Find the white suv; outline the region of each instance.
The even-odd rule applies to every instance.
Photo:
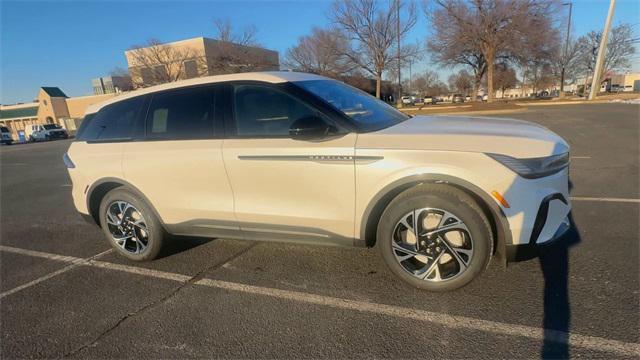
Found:
[[[25,136],[29,142],[43,141],[49,141],[55,139],[68,139],[68,134],[65,129],[55,124],[36,124],[34,125],[27,125],[25,128]]]
[[[134,260],[155,259],[169,234],[338,245],[376,246],[389,267],[398,277],[417,287],[434,291],[455,289],[468,283],[485,269],[493,255],[503,263],[509,255],[555,240],[567,229],[570,206],[568,191],[569,148],[565,140],[543,127],[518,120],[460,117],[409,117],[369,95],[337,81],[315,75],[287,72],[239,74],[199,78],[139,90],[90,107],[76,137],[64,159],[73,182],[73,198],[78,211],[101,226],[107,239],[120,254]]]

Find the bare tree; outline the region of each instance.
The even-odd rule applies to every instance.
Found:
[[[541,89],[550,87],[556,82],[559,77],[560,73],[556,71],[556,64],[557,54],[562,51],[561,40],[558,32],[554,31],[541,31],[528,31],[525,36],[520,37],[519,42],[512,45],[510,50],[513,54],[510,59],[522,67],[523,71],[523,87],[527,84],[531,85],[534,93]],[[544,17],[535,21],[539,29],[546,29],[553,28],[552,17]]]
[[[515,52],[514,46],[521,43],[533,34],[548,31],[554,31],[549,29],[549,19],[553,18],[556,2],[551,0],[435,0],[436,6],[441,21],[450,23],[448,27],[454,30],[456,37],[451,39],[452,44],[457,44],[459,48],[465,48],[473,54],[481,54],[486,64],[487,82],[489,101],[493,99],[493,87],[494,65],[499,58],[508,57]]]
[[[110,76],[129,77],[130,77],[129,71],[127,69],[117,66],[118,67],[114,67],[109,73]]]
[[[449,76],[448,81],[450,90],[454,90],[463,94],[467,96],[472,89],[474,80],[473,76],[463,69],[457,73]]]
[[[604,75],[616,71],[623,71],[631,68],[631,57],[635,52],[633,31],[631,24],[622,24],[612,28],[609,37],[604,62],[601,73],[597,74],[600,84],[604,79]],[[578,39],[579,55],[577,62],[578,69],[586,74],[586,78],[594,75],[595,67],[599,45],[602,37],[602,31],[592,31]]]
[[[476,95],[487,69],[487,63],[481,50],[476,42],[466,41],[462,41],[467,35],[465,28],[451,20],[451,16],[447,14],[448,9],[438,7],[431,9],[425,6],[425,13],[429,21],[430,37],[427,43],[427,48],[431,55],[431,60],[435,63],[451,68],[455,68],[461,65],[470,68],[473,74],[474,78],[473,88],[472,92]]]
[[[445,84],[440,80],[438,74],[431,70],[426,70],[423,74],[419,75],[415,78],[411,87],[416,90],[423,95],[438,95],[447,92],[447,88]]]
[[[233,43],[245,46],[261,46],[256,39],[257,30],[256,27],[252,25],[244,28],[241,33],[234,32],[233,27],[229,19],[214,19],[214,25],[216,29],[216,38],[217,40],[229,43]]]
[[[311,34],[306,36],[301,37],[296,45],[288,49],[284,63],[288,67],[300,71],[313,73],[336,78],[352,73],[357,66],[345,55],[349,48],[348,40],[336,29],[331,29],[327,30],[319,28],[313,28]]]
[[[345,35],[350,43],[349,49],[345,54],[350,60],[376,79],[376,96],[380,99],[383,73],[389,70],[396,57],[395,48],[399,37],[401,42],[416,23],[416,16],[415,5],[411,2],[405,5],[402,0],[391,0],[383,8],[377,0],[335,0],[331,9],[332,19]],[[405,58],[415,55],[416,48],[412,45],[402,47],[400,57]],[[402,20],[398,19],[398,7],[402,10]]]
[[[517,84],[517,78],[515,70],[507,65],[506,63],[499,63],[495,65],[494,76],[494,88],[501,90],[502,97],[504,97],[504,92],[508,89],[514,88]]]
[[[565,83],[569,80],[571,84],[576,81],[580,66],[579,67],[580,54],[582,50],[582,44],[574,39],[570,38],[566,48],[560,47],[554,52],[551,62],[553,74],[560,79],[563,67],[565,70]],[[560,84],[560,92],[564,91],[564,84]]]
[[[214,37],[215,41],[210,43],[209,47],[213,49],[212,53],[207,55],[207,68],[205,72],[211,75],[218,74],[268,70],[274,70],[277,66],[277,52],[270,58],[265,56],[264,51],[257,51],[256,48],[263,49],[262,45],[256,40],[257,29],[253,26],[245,27],[242,32],[235,32],[229,19],[218,19],[213,22],[216,29],[216,33]]]
[[[183,77],[184,72],[183,63],[187,60],[196,58],[198,55],[192,48],[166,45],[156,39],[149,39],[145,44],[132,46],[126,55],[129,57],[131,77],[133,82],[136,87],[146,86],[152,84],[157,84],[178,81]]]

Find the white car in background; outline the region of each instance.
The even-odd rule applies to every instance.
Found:
[[[504,262],[512,253],[517,255],[558,239],[569,227],[568,215],[571,209],[568,186],[569,146],[562,138],[540,125],[512,119],[422,116],[411,117],[377,99],[341,82],[315,75],[291,72],[269,72],[214,76],[181,81],[142,89],[90,106],[76,138],[63,158],[73,183],[72,194],[76,208],[87,219],[101,226],[106,239],[120,255],[139,262],[157,257],[169,234],[370,247],[376,246],[392,272],[411,285],[433,291],[453,290],[470,282],[484,270],[492,257]]]
[[[415,102],[415,97],[411,96],[402,96],[401,99],[403,105],[413,105]]]
[[[25,128],[25,137],[28,141],[32,142],[39,141],[47,141],[57,139],[67,139],[68,135],[67,131],[58,125],[52,124],[35,124],[31,125],[27,125]]]

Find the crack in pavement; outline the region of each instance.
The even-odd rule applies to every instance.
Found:
[[[186,287],[194,284],[201,280],[208,271],[217,269],[221,267],[225,264],[234,260],[240,257],[259,244],[259,242],[254,242],[254,243],[235,254],[218,262],[206,267],[182,283],[166,295],[157,300],[150,303],[134,311],[127,314],[118,320],[114,325],[103,331],[92,340],[64,354],[62,357],[67,358],[76,354],[83,350],[96,345],[101,340],[115,330],[126,321],[143,313],[150,309],[162,304],[173,297]]]

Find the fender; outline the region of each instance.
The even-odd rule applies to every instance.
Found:
[[[132,191],[142,198],[151,209],[154,214],[161,224],[164,229],[166,230],[165,224],[158,212],[151,201],[136,187],[124,179],[112,177],[104,177],[106,178],[101,178],[92,183],[86,193],[86,197],[87,209],[89,210],[90,214],[98,225],[101,225],[95,208],[91,206],[91,198],[95,190],[101,187],[101,185],[111,183],[120,184],[119,186],[115,186],[109,189],[110,190],[116,187],[123,186]]]
[[[419,185],[423,183],[442,183],[454,186],[466,192],[477,200],[480,206],[485,212],[491,225],[496,238],[495,251],[495,256],[506,267],[506,245],[513,244],[510,229],[506,216],[502,210],[492,198],[483,190],[477,186],[465,180],[450,175],[434,174],[418,174],[399,179],[387,185],[378,192],[369,202],[362,216],[359,239],[365,246],[370,247],[375,244],[378,220],[389,203],[396,196],[403,191],[411,187]]]

